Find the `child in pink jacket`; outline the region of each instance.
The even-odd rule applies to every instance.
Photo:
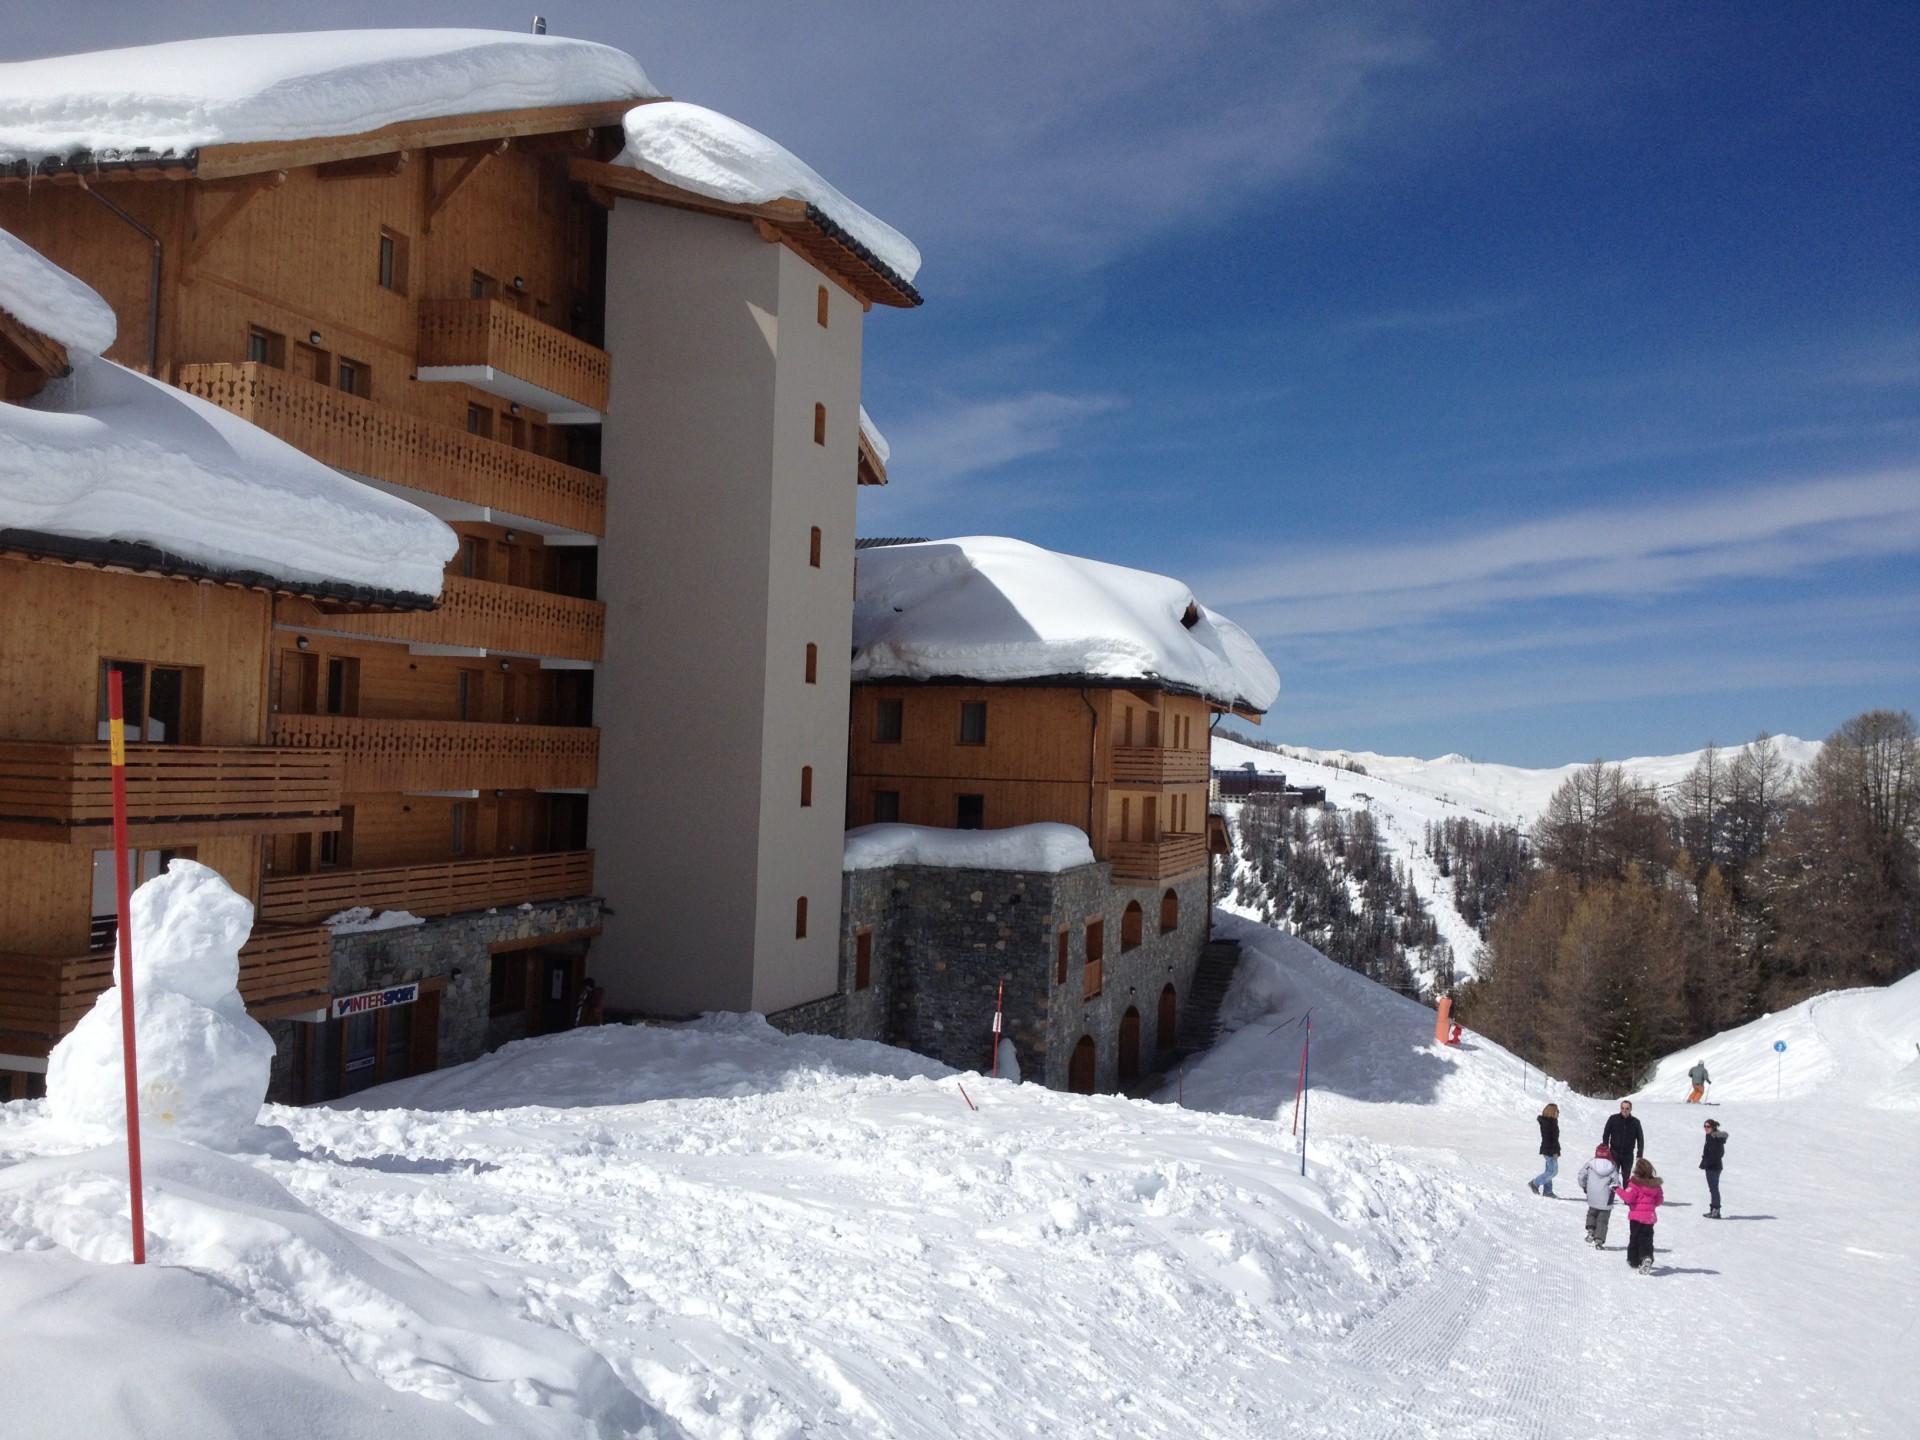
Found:
[[[1662,1182],[1649,1160],[1642,1158],[1635,1165],[1628,1186],[1616,1189],[1615,1193],[1628,1207],[1630,1237],[1627,1252],[1627,1264],[1644,1274],[1651,1274],[1653,1268],[1654,1236],[1657,1209],[1663,1202]]]

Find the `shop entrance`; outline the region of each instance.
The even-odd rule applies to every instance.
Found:
[[[380,1084],[437,1069],[438,1064],[441,993],[445,983],[444,978],[430,990],[422,981],[413,999],[368,1005],[318,1023],[296,1025],[296,1104],[312,1104],[346,1097]],[[383,1001],[394,995],[395,991],[373,993]]]

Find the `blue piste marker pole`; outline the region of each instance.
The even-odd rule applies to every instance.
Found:
[[[1773,1047],[1776,1053],[1776,1100],[1780,1099],[1781,1081],[1781,1072],[1783,1064],[1783,1059],[1787,1046],[1785,1040],[1775,1040]]]
[[[1308,1107],[1307,1103],[1310,1086],[1310,1063],[1311,1019],[1310,1012],[1305,1021],[1305,1038],[1303,1044],[1300,1141],[1301,1145],[1301,1176],[1306,1176],[1306,1163],[1308,1116]]]

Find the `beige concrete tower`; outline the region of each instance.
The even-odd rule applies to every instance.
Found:
[[[605,655],[595,689],[595,718],[605,738],[589,828],[608,914],[591,963],[612,1004],[672,1015],[711,1009],[776,1011],[828,996],[835,990],[846,748],[863,303],[789,246],[738,220],[622,197],[608,216],[606,346],[615,359],[602,465],[609,478],[606,538],[599,580],[608,609]]]

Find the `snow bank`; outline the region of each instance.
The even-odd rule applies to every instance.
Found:
[[[859,423],[860,431],[874,451],[883,467],[890,463],[890,447],[884,436],[878,429],[863,403],[859,408]]]
[[[1021,541],[996,537],[968,537],[862,550],[854,617],[853,680],[961,678],[998,681],[1057,677],[1155,681],[1264,712],[1279,694],[1279,676],[1253,639],[1236,624],[1198,604],[1186,586],[1168,577],[1049,551]]]
[[[166,872],[136,889],[131,905],[137,1057],[142,1134],[231,1149],[255,1123],[268,1087],[275,1045],[248,1013],[238,991],[239,951],[250,932],[254,908],[208,866],[177,858]],[[46,1096],[54,1119],[85,1134],[101,1129],[124,1131],[126,1112],[120,986],[117,980],[49,1055]]]
[[[109,305],[91,288],[6,231],[0,229],[0,307],[22,323],[60,343],[76,356],[99,356],[111,347],[117,333],[117,318]]]
[[[815,206],[903,280],[911,281],[921,265],[921,254],[908,238],[846,197],[810,167],[770,138],[720,113],[687,102],[671,101],[636,107],[625,116],[626,147],[614,161],[690,192],[734,204],[761,204],[780,199],[803,200]]]
[[[38,159],[77,151],[116,152],[145,148],[164,155],[219,144],[357,134],[399,122],[443,116],[654,97],[658,93],[633,58],[611,47],[566,38],[471,29],[374,29],[196,39],[0,65],[0,160]]]
[[[357,905],[336,913],[322,922],[334,934],[372,933],[386,930],[424,925],[425,919],[404,910],[383,910],[376,914],[372,907]]]
[[[1054,873],[1094,863],[1095,858],[1085,832],[1071,825],[1047,822],[989,830],[961,830],[891,823],[861,826],[846,832],[844,869],[857,870],[913,865],[1038,873]]]
[[[509,1424],[518,1434],[524,1408],[548,1409],[575,1423],[546,1427],[549,1434],[629,1433],[657,1417],[622,1385],[607,1361],[559,1329],[521,1321],[474,1289],[458,1289],[428,1274],[397,1251],[323,1218],[250,1163],[158,1138],[143,1154],[148,1257],[155,1267],[187,1267],[243,1308],[252,1328],[276,1333],[279,1365],[301,1360],[318,1371],[321,1363],[409,1396],[440,1402],[484,1425]],[[24,1161],[0,1172],[0,1251],[61,1251],[84,1261],[123,1266],[130,1258],[125,1154],[110,1146],[78,1155]],[[263,1433],[244,1423],[221,1429],[219,1420],[244,1421],[245,1383],[186,1387],[194,1408],[150,1429],[141,1423],[152,1400],[76,1429],[70,1395],[42,1394],[48,1414],[25,1420],[13,1380],[8,1380],[8,1419],[25,1433],[102,1436],[161,1434],[189,1413],[196,1434],[286,1433],[276,1424]],[[178,1340],[150,1320],[138,1338],[142,1361],[171,1390],[164,1361]],[[373,1396],[338,1394],[343,1424],[328,1411],[326,1434],[350,1433],[366,1423]],[[409,1407],[406,1413],[444,1434],[439,1416]],[[34,1334],[35,1306],[19,1317]]]
[[[251,572],[291,584],[335,583],[435,597],[458,542],[450,528],[420,508],[349,479],[251,424],[207,402],[107,361],[88,358],[25,405],[0,405],[0,526],[84,539],[141,542],[218,570]]]

